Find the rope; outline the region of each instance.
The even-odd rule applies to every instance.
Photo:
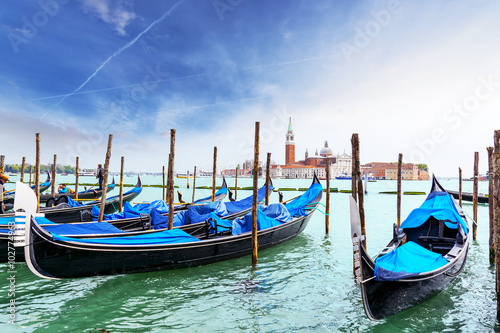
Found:
[[[470,216],[466,211],[464,211],[465,215],[467,215],[468,218],[477,226],[478,225],[476,221],[471,217]]]
[[[329,216],[331,214],[327,214],[318,208],[315,209],[326,216]]]

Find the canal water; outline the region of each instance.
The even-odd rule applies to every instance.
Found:
[[[331,201],[330,235],[325,235],[324,214],[315,212],[306,230],[296,238],[284,244],[260,252],[256,270],[251,269],[251,256],[194,268],[148,273],[60,280],[44,280],[33,275],[23,263],[16,264],[15,283],[15,297],[9,296],[10,283],[7,264],[0,265],[0,332],[253,332],[457,332],[490,332],[500,330],[495,324],[496,306],[494,268],[488,261],[488,205],[479,205],[477,241],[472,242],[465,269],[449,288],[431,300],[384,320],[372,323],[364,314],[359,286],[354,283],[352,273],[352,245],[350,237],[349,194],[332,192]],[[378,193],[396,190],[396,181],[379,181],[369,184],[365,202],[368,253],[373,255],[382,249],[392,237],[392,225],[396,220],[396,195]],[[426,198],[422,195],[403,195],[402,200],[402,215],[403,219]],[[403,191],[430,191],[430,181],[403,181]],[[303,188],[309,186],[310,180],[274,180],[275,187]],[[158,188],[145,188],[136,201],[150,201],[161,197],[162,190]],[[176,183],[186,199],[191,197],[191,189],[186,189],[186,179],[176,179]],[[451,190],[458,190],[458,179],[441,179],[442,185]],[[15,303],[15,325],[8,324],[9,305],[13,299]],[[350,181],[336,179],[330,186],[350,190]],[[143,184],[161,184],[162,177],[142,176]],[[211,178],[197,178],[197,186],[211,185]],[[303,193],[298,191],[284,191],[285,200]],[[238,186],[252,186],[252,179],[238,179]],[[196,197],[210,196],[211,190],[196,190]],[[464,203],[464,210],[472,217],[472,204]],[[480,192],[487,193],[488,182],[480,182]],[[73,177],[58,177],[58,182],[73,182]],[[238,199],[250,195],[251,191],[238,191]],[[472,182],[464,182],[464,191],[472,191]],[[81,182],[94,183],[95,178],[80,178]],[[127,177],[125,183],[135,184],[137,178]],[[271,202],[278,202],[278,193],[272,193]],[[228,178],[228,186],[234,186],[234,178]]]

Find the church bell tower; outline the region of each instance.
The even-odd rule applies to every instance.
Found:
[[[294,163],[295,161],[295,147],[294,136],[291,122],[291,118],[290,116],[288,130],[286,134],[285,153],[285,164]]]

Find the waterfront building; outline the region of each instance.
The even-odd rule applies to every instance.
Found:
[[[350,174],[352,169],[352,157],[346,153],[334,155],[332,150],[329,146],[326,140],[323,148],[318,152],[317,148],[314,155],[310,155],[308,149],[305,150],[304,160],[295,161],[295,139],[290,117],[288,129],[286,133],[285,150],[285,165],[272,165],[270,171],[271,178],[312,178],[315,173],[322,179],[326,179],[326,159],[330,158],[330,176],[332,179],[343,173]]]

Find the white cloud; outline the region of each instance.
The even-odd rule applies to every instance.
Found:
[[[130,6],[128,1],[116,0],[82,0],[84,11],[92,13],[113,27],[113,28],[119,35],[123,36],[127,35],[125,29],[130,22],[132,20],[136,18],[136,14],[128,9]]]

